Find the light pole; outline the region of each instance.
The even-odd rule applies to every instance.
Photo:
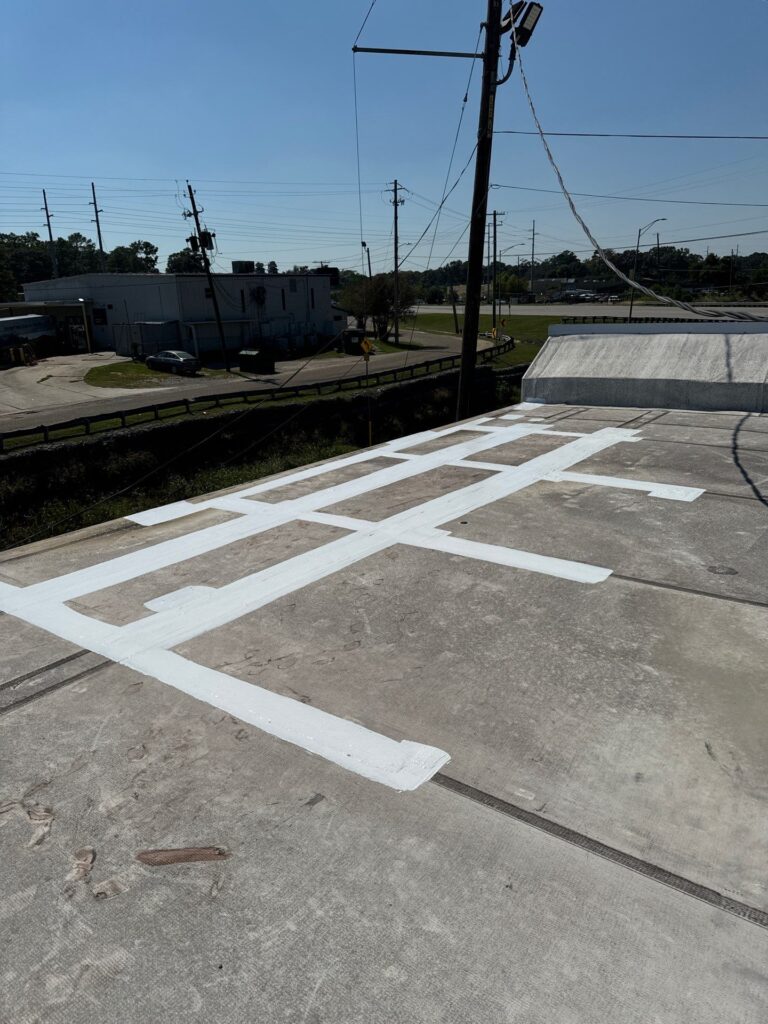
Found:
[[[655,224],[667,220],[666,216],[654,220],[638,230],[638,234],[634,259],[633,272],[633,280],[637,281],[637,271],[640,243],[642,234]],[[634,301],[635,289],[631,288],[630,307],[628,321],[632,321]]]
[[[512,250],[512,249],[517,248],[525,244],[524,242],[520,242],[512,245],[506,248],[500,252],[498,257],[501,261],[501,257]],[[508,311],[511,312],[511,307],[510,298],[508,294]],[[517,276],[519,281],[519,254],[518,257],[518,271]]]

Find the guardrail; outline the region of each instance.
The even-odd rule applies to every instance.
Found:
[[[565,316],[560,318],[560,322],[567,324],[584,324],[639,323],[643,324],[666,323],[703,323],[702,319],[669,317],[639,317],[635,316],[630,320],[628,316],[618,317],[596,315],[594,316]],[[707,318],[706,323],[719,322],[731,322],[725,318],[718,320]]]
[[[40,424],[0,433],[0,453],[7,450],[8,442],[19,442],[10,447],[16,448],[92,434],[99,424],[119,421],[120,429],[146,422],[152,422],[221,407],[231,404],[271,401],[313,394],[320,395],[356,390],[362,387],[392,383],[455,368],[460,364],[461,355],[441,357],[390,369],[386,369],[329,381],[280,387],[270,390],[246,390],[206,394],[191,398],[181,397],[128,410],[114,411],[79,417],[50,424]],[[478,362],[487,363],[513,349],[516,343],[512,339],[477,353]],[[66,434],[66,437],[53,437],[57,434]],[[172,412],[164,417],[163,412]]]

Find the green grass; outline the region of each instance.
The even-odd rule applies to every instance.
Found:
[[[548,325],[562,322],[561,318],[536,315],[507,314],[502,311],[498,316],[499,321],[503,320],[504,324],[498,323],[498,332],[509,335],[517,340],[527,342],[544,341],[548,337]],[[455,338],[454,322],[452,312],[446,313],[419,313],[415,319],[417,329],[430,332],[452,334]],[[482,314],[480,318],[479,329],[480,333],[491,330],[491,314]],[[460,327],[463,323],[463,316],[459,315]],[[415,320],[409,320],[409,327]]]
[[[541,343],[533,342],[524,342],[516,344],[513,350],[502,355],[493,360],[492,365],[499,368],[510,367],[532,362],[535,357],[541,349]]]
[[[179,378],[171,374],[151,370],[145,364],[138,362],[127,362],[111,363],[91,368],[87,373],[84,379],[85,383],[91,386],[107,388],[132,388],[159,387],[168,386],[177,382]],[[223,377],[228,376],[225,370],[203,369],[200,375],[206,378]]]
[[[396,353],[405,351],[420,350],[425,346],[415,342],[411,343],[407,341],[397,345],[390,341],[385,341],[375,340],[374,342],[377,354],[385,354]],[[403,331],[402,337],[405,331]]]

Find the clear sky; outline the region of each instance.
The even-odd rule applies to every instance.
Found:
[[[141,237],[159,244],[162,258],[183,246],[190,227],[182,220],[180,193],[189,177],[219,242],[218,268],[226,271],[232,258],[276,259],[281,269],[322,260],[359,269],[361,252],[355,137],[352,45],[371,0],[281,3],[264,0],[134,0],[129,4],[108,0],[5,0],[0,48],[0,231],[43,230],[40,188],[46,187],[58,235],[78,231],[94,236],[89,181],[96,181],[106,248]],[[523,58],[545,129],[557,131],[652,132],[768,135],[768,0],[644,0],[545,0],[545,12]],[[642,196],[652,202],[578,199],[580,208],[604,245],[631,247],[639,227],[659,216],[662,242],[734,233],[734,237],[691,243],[693,251],[768,250],[768,207],[670,204],[660,198],[768,204],[768,141],[688,141],[555,138],[551,143],[572,191]],[[391,265],[391,209],[385,189],[396,176],[407,189],[400,219],[404,253],[420,238],[442,194],[471,64],[466,60],[357,55],[357,71],[363,230],[378,271]],[[530,252],[531,220],[537,219],[537,254],[589,247],[559,195],[520,190],[558,188],[537,137],[497,135],[492,175],[493,184],[519,186],[491,191],[490,206],[505,211],[499,249],[517,244],[506,258]],[[361,36],[360,45],[474,50],[486,0],[377,0]],[[472,178],[471,166],[446,204],[433,245],[432,229],[404,265],[416,269],[466,255],[466,221]],[[518,72],[498,93],[496,129],[532,129]],[[475,67],[450,179],[454,181],[470,157],[476,133],[480,68]]]

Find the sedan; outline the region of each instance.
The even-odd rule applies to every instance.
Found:
[[[200,368],[200,362],[196,357],[184,351],[178,350],[166,350],[147,357],[145,363],[148,368],[176,374],[195,375]]]

